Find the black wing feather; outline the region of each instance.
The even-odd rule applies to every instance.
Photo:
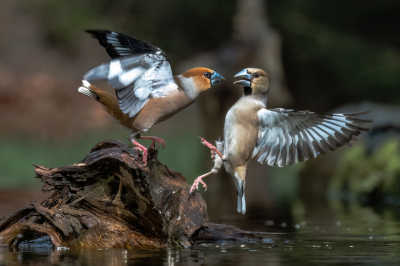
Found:
[[[166,56],[161,49],[150,43],[133,38],[126,35],[111,31],[103,30],[87,30],[86,32],[90,33],[92,37],[98,40],[100,44],[104,47],[111,58],[118,58],[138,54],[160,54]]]

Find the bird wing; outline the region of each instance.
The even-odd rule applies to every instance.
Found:
[[[252,158],[261,163],[266,163],[271,166],[277,165],[281,167],[288,165],[293,165],[300,161],[302,162],[315,157],[319,154],[324,154],[346,144],[349,145],[350,140],[358,140],[354,137],[359,135],[361,131],[369,130],[365,125],[373,121],[357,118],[356,116],[370,112],[365,112],[346,114],[339,114],[317,113],[306,111],[301,111],[287,110],[278,108],[276,109],[262,109],[258,112],[259,128],[258,140],[252,154]]]
[[[138,54],[147,54],[145,53],[153,54],[157,54],[165,56],[164,52],[159,48],[150,43],[133,38],[116,32],[103,30],[87,30],[86,32],[90,33],[92,37],[97,39],[102,46],[104,47],[111,58],[116,58],[128,56]]]
[[[152,44],[129,37],[115,32],[107,31],[88,31],[94,37],[98,39],[100,44],[105,47],[109,55],[114,59],[109,62],[98,66],[86,73],[84,77],[88,81],[92,80],[103,79],[107,81],[116,91],[117,96],[120,108],[124,114],[134,117],[151,98],[165,97],[172,92],[178,90],[178,86],[174,80],[170,64],[165,55],[161,50]]]

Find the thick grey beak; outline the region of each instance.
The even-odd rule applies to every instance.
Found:
[[[214,72],[211,77],[211,84],[213,85],[223,82],[221,81],[225,81],[225,78],[221,75],[214,71]]]
[[[251,75],[249,74],[248,73],[246,68],[235,75],[234,77],[236,78],[238,77],[243,79],[234,82],[234,84],[241,85],[245,87],[250,87],[251,85],[250,78],[251,80]]]

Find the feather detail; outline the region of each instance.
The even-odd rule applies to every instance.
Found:
[[[82,80],[82,86],[78,88],[78,92],[79,92],[97,101],[99,101],[100,97],[98,95],[95,91],[91,89],[91,85],[88,81],[84,80]]]
[[[178,86],[175,82],[172,72],[170,64],[165,55],[160,49],[153,45],[118,33],[106,31],[88,31],[105,47],[107,51],[114,59],[107,63],[98,66],[87,72],[84,77],[88,81],[102,79],[107,81],[116,91],[119,106],[123,113],[133,117],[138,113],[151,98],[165,97],[171,93],[178,90]]]
[[[104,30],[87,30],[87,32],[91,34],[92,37],[97,39],[102,46],[104,47],[111,58],[116,58],[128,56],[138,54],[156,54],[165,55],[162,50],[150,43],[133,38],[120,33]]]
[[[265,109],[261,109],[258,113],[260,135],[252,154],[252,159],[256,159],[260,163],[266,163],[272,166],[276,165],[280,167],[287,165],[291,165],[314,158],[329,151],[333,151],[344,145],[349,145],[350,140],[357,140],[357,136],[363,131],[368,130],[367,125],[372,121],[354,117],[367,112],[348,114],[333,114],[315,113],[307,111],[301,111],[287,110],[278,108],[269,110]]]

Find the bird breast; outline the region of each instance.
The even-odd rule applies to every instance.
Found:
[[[225,154],[228,160],[232,161],[236,164],[245,164],[250,158],[251,154],[255,147],[258,138],[259,128],[259,124],[257,112],[262,108],[253,102],[239,100],[228,112],[226,116],[224,128]]]
[[[150,129],[154,125],[163,121],[171,117],[195,101],[187,97],[183,91],[177,91],[172,93],[165,97],[151,98],[138,114],[133,119],[132,124],[134,128],[139,130],[146,129]]]

